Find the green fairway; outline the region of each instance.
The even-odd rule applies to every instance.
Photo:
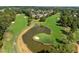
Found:
[[[51,29],[51,36],[53,40],[56,39],[60,39],[61,38],[61,34],[62,34],[60,30],[61,30],[61,27],[57,26],[57,21],[60,19],[57,19],[61,16],[58,14],[51,16],[46,19],[45,24],[45,25]]]
[[[61,27],[57,26],[57,23],[56,22],[59,20],[58,18],[61,16],[58,14],[50,16],[48,18],[46,18],[46,21],[44,23],[42,23],[45,26],[49,28],[50,28],[51,31],[50,38],[49,39],[48,38],[46,39],[46,35],[44,34],[44,35],[41,35],[41,34],[40,35],[35,35],[38,36],[39,38],[44,38],[39,40],[40,42],[43,41],[44,43],[47,43],[48,42],[50,45],[51,43],[53,44],[56,43],[56,39],[61,39],[62,33],[61,33]],[[45,35],[45,37],[44,36]],[[46,40],[48,40],[46,41]],[[49,37],[49,36],[48,36]],[[49,41],[48,41],[49,40]]]
[[[8,29],[8,31],[10,31],[12,33],[13,37],[9,39],[11,39],[11,40],[7,42],[8,41],[4,42],[5,43],[4,47],[4,51],[7,52],[15,52],[13,51],[14,49],[14,45],[13,47],[15,40],[19,34],[23,29],[27,27],[28,21],[28,17],[27,17],[23,14],[19,15],[16,15],[16,18],[13,24],[12,23]]]
[[[28,22],[28,19],[27,18],[29,18],[24,15],[16,15],[16,19],[14,24],[12,24],[9,28],[11,32],[15,35],[19,34],[22,30],[23,28],[27,26]],[[26,18],[24,18],[25,16]]]

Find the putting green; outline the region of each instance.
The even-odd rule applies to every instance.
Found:
[[[52,44],[51,40],[50,35],[49,35],[45,33],[41,33],[37,34],[36,36],[34,36],[33,40],[43,43],[45,45],[52,45]]]

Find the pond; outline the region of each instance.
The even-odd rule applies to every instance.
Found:
[[[28,48],[33,52],[41,52],[39,51],[50,49],[51,46],[47,45],[44,45],[41,43],[33,40],[33,36],[34,36],[39,33],[43,33],[50,34],[51,32],[51,30],[47,27],[42,26],[38,25],[36,25],[30,29],[22,36],[23,40],[23,42],[27,45],[27,49]]]

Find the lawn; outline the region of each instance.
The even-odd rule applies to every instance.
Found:
[[[12,23],[8,29],[9,32],[11,32],[13,37],[9,39],[12,39],[9,41],[5,41],[4,43],[4,47],[3,48],[4,52],[16,52],[14,51],[15,49],[14,44],[16,44],[16,42],[15,41],[17,40],[15,40],[17,37],[22,30],[27,27],[28,21],[28,17],[27,17],[23,14],[19,14],[21,15],[16,15],[16,18],[14,23]]]

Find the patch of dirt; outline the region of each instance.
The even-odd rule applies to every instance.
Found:
[[[13,36],[11,32],[5,32],[3,36],[4,39],[6,39],[6,41],[10,41],[12,37]]]

